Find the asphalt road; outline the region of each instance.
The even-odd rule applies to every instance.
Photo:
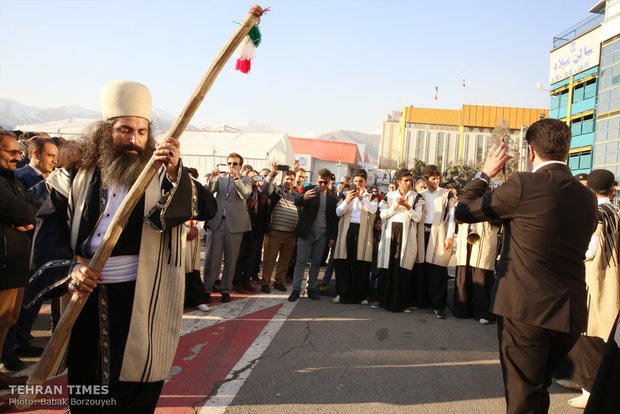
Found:
[[[439,321],[429,310],[417,310],[412,313],[394,313],[361,305],[333,304],[331,296],[322,296],[319,302],[303,298],[293,304],[286,301],[287,294],[257,295],[238,297],[229,304],[217,304],[206,314],[196,311],[185,314],[182,342],[193,334],[198,338],[183,350],[180,344],[173,368],[182,371],[164,388],[157,413],[190,412],[217,413],[505,413],[502,380],[497,349],[496,325],[483,326],[473,320],[463,320],[451,317]],[[553,384],[551,388],[551,413],[580,413],[565,402],[578,394]],[[45,306],[34,331],[34,344],[44,345],[49,337],[49,306]],[[252,337],[235,333],[258,323],[277,327],[269,334],[261,327]],[[217,359],[228,364],[223,372],[216,373]],[[30,371],[36,359],[26,359]],[[65,412],[59,407],[54,411],[42,410],[37,412]],[[218,345],[214,338],[222,339]],[[236,382],[236,387],[226,388]]]
[[[395,313],[360,305],[333,304],[329,296],[317,302],[304,298],[300,300],[258,362],[226,413],[289,413],[293,412],[340,413],[505,413],[502,379],[497,350],[496,325],[483,326],[473,320],[462,320],[451,317],[440,321],[427,310],[418,310],[411,313]],[[565,401],[577,395],[554,384],[551,388],[551,413],[576,413],[581,412],[568,406]]]

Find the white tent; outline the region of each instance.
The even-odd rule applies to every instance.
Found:
[[[185,131],[180,138],[181,144],[181,153],[184,165],[198,169],[201,181],[205,180],[204,175],[209,172],[218,164],[224,164],[228,155],[233,152],[240,154],[244,159],[244,164],[250,164],[255,169],[270,168],[273,161],[279,164],[292,166],[295,156],[287,134],[280,133],[250,133],[226,132]]]
[[[62,120],[52,121],[35,124],[21,125],[17,125],[12,129],[16,130],[38,132],[44,132],[52,136],[61,136],[68,139],[77,138],[83,133],[85,129],[98,120],[99,119],[79,118],[70,118]]]

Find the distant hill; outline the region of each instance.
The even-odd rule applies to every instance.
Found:
[[[365,144],[370,158],[370,162],[376,162],[378,158],[379,146],[381,138],[380,134],[371,134],[354,131],[342,130],[321,135],[315,138],[333,141],[344,142],[351,142],[359,144]]]
[[[100,119],[100,111],[91,110],[75,105],[53,108],[43,108],[24,105],[14,99],[0,98],[0,124],[11,128],[17,125],[25,125],[74,118]],[[169,129],[176,118],[177,117],[167,112],[153,107],[152,112],[152,120],[156,126],[162,129]],[[199,129],[191,125],[188,125],[187,129]]]

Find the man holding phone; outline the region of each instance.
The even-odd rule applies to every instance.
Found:
[[[215,281],[220,272],[222,254],[224,254],[224,268],[220,288],[222,304],[230,301],[229,289],[233,278],[242,240],[243,233],[252,229],[246,203],[252,192],[252,179],[239,175],[243,162],[243,157],[236,153],[230,153],[227,158],[228,174],[223,174],[217,166],[212,172],[208,185],[212,193],[216,193],[216,200],[218,208],[215,216],[207,222],[207,226],[212,230],[211,241],[206,252],[206,259],[204,267],[204,284],[207,295],[207,303],[211,302],[210,295]]]
[[[308,279],[307,288],[308,298],[319,301],[319,294],[316,283],[324,250],[326,245],[332,246],[335,242],[337,237],[337,225],[336,206],[338,201],[337,197],[327,190],[331,176],[331,172],[325,168],[318,171],[317,187],[307,186],[301,194],[296,197],[295,204],[300,207],[299,220],[297,228],[297,259],[294,273],[293,290],[288,299],[292,303],[300,297],[301,285],[305,270],[305,266],[310,258],[311,264]]]

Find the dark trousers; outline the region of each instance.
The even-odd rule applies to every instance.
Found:
[[[435,265],[431,263],[425,262],[422,267],[418,265],[415,274],[415,287],[414,291],[418,300],[413,300],[413,305],[419,308],[425,308],[429,306],[435,310],[444,310],[447,303],[447,284],[448,278],[447,267]],[[425,251],[427,250],[430,237],[430,232],[425,232]]]
[[[620,406],[620,348],[614,338],[617,328],[618,318],[612,330],[604,351],[603,358],[594,383],[588,403],[583,414],[608,414],[617,413]]]
[[[81,393],[79,389],[69,393],[72,413],[146,413],[154,411],[163,385],[163,381],[148,383],[119,381],[119,379],[130,322],[135,286],[135,281],[114,284],[99,285],[89,297],[72,330],[67,356],[68,376],[68,384],[77,386],[92,385],[108,385],[108,393]],[[86,404],[90,400],[107,400],[105,405],[94,406]]]
[[[454,291],[452,313],[455,317],[462,318],[473,318],[477,320],[483,318],[490,321],[494,319],[493,315],[490,311],[490,303],[494,281],[494,276],[493,271],[484,269],[467,266],[457,266]]]
[[[363,261],[357,260],[357,249],[360,225],[357,223],[350,223],[346,237],[346,243],[347,259],[335,259],[336,285],[336,291],[340,298],[340,303],[359,303],[363,300],[368,298],[371,263]]]
[[[568,354],[561,363],[554,376],[556,378],[568,379],[579,385],[588,392],[591,392],[597,372],[603,358],[605,343],[601,338],[582,335]]]
[[[551,385],[553,374],[562,360],[573,346],[579,337],[579,333],[564,333],[531,325],[507,318],[498,316],[498,333],[500,360],[502,369],[507,407],[507,414],[526,413],[548,413],[550,399],[547,388]]]
[[[39,313],[42,304],[42,300],[40,300],[28,308],[21,307],[17,322],[8,331],[4,344],[2,355],[3,360],[10,358],[16,348],[29,345],[30,340],[30,336],[33,325]]]
[[[236,265],[233,281],[233,285],[240,285],[244,283],[250,283],[252,275],[256,274],[258,270],[256,267],[256,255],[261,252],[264,235],[259,237],[250,232],[246,232],[243,236],[240,249],[240,253]]]
[[[402,311],[408,307],[412,301],[411,296],[412,272],[407,269],[400,267],[403,228],[402,223],[393,222],[391,225],[390,256],[389,269],[381,269],[379,272],[379,279],[380,305],[386,309],[396,312]]]

